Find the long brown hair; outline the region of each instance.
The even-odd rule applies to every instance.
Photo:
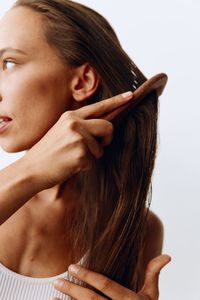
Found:
[[[139,286],[139,264],[143,246],[143,238],[145,226],[146,213],[151,199],[151,179],[155,161],[157,145],[157,131],[158,99],[155,93],[150,93],[129,115],[120,125],[115,132],[112,143],[105,150],[104,156],[95,163],[92,170],[77,175],[77,183],[81,191],[76,218],[74,215],[74,223],[71,229],[72,239],[72,248],[73,252],[82,240],[82,249],[88,249],[84,266],[109,277],[127,287],[137,290]],[[134,90],[144,82],[146,78],[124,51],[121,46],[115,32],[105,18],[93,10],[83,5],[67,0],[18,0],[14,6],[26,6],[40,13],[44,19],[44,32],[48,43],[53,46],[64,63],[76,67],[88,62],[97,72],[101,79],[99,86],[94,96],[89,99],[88,104],[98,101],[128,90]]]

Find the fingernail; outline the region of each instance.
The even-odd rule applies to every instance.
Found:
[[[60,279],[56,280],[53,284],[55,284],[53,285],[59,288],[61,288],[63,286],[64,282],[63,280],[58,280]]]
[[[121,95],[123,98],[127,98],[131,97],[133,93],[131,91],[127,91],[129,92],[126,92]]]
[[[79,272],[80,268],[78,265],[75,265],[73,264],[69,266],[68,270],[73,273],[77,274]]]

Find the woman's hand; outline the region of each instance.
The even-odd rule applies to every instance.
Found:
[[[171,258],[167,255],[161,255],[151,260],[147,266],[145,276],[145,281],[143,287],[137,294],[131,290],[126,288],[102,275],[91,271],[77,265],[72,265],[69,267],[69,271],[73,276],[82,281],[86,283],[100,291],[106,296],[114,300],[159,300],[159,291],[158,284],[159,274],[161,270],[164,266],[170,262]],[[87,288],[82,287],[63,279],[55,282],[55,286],[59,291],[76,299],[77,300],[105,300],[106,298],[97,294],[93,291]],[[58,300],[58,298],[54,298],[54,300]]]
[[[56,123],[42,138],[39,142],[34,145],[26,154],[23,158],[30,170],[32,170],[33,175],[41,189],[49,188],[66,180],[81,171],[87,170],[91,168],[94,160],[100,158],[104,152],[104,146],[108,145],[111,142],[113,133],[113,127],[112,123],[106,120],[105,116],[127,103],[132,97],[132,93],[128,92],[99,102],[94,104],[88,105],[73,111],[68,111],[63,114]],[[101,142],[96,138],[101,137]]]

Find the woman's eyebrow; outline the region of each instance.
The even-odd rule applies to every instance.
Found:
[[[22,50],[10,47],[7,47],[0,50],[0,56],[1,58],[3,54],[7,52],[14,52],[17,53],[15,52],[25,55],[26,55],[28,54],[23,51]]]

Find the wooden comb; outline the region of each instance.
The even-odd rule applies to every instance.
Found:
[[[161,73],[154,76],[147,80],[141,85],[133,92],[133,95],[129,102],[125,104],[110,112],[106,115],[102,117],[104,119],[110,121],[116,126],[118,126],[123,119],[127,116],[129,112],[135,108],[144,98],[152,92],[155,91],[158,97],[162,94],[168,80],[168,78],[166,74],[165,73]]]

